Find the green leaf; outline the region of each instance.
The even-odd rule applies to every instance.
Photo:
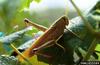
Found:
[[[31,63],[32,61],[33,65],[49,65],[49,64],[42,62],[38,61],[38,59],[36,55],[34,56],[31,58],[30,57],[30,61]],[[33,61],[34,61],[35,62],[33,62]]]
[[[14,41],[18,39],[23,37],[24,33],[30,30],[31,30],[32,27],[31,26],[24,29],[13,33],[8,35],[9,36],[5,36],[0,38],[0,42],[1,42],[8,45]]]
[[[100,51],[100,42],[99,45],[98,43],[95,50],[97,51]],[[98,57],[99,56],[98,60],[100,60],[100,53],[97,53]]]
[[[0,58],[0,65],[21,65],[17,58],[16,58],[13,56],[1,55]]]

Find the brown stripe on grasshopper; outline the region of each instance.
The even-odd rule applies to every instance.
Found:
[[[35,53],[33,53],[33,49],[37,48],[38,50],[38,47],[39,47],[44,44],[47,43],[47,42],[52,40],[56,40],[64,33],[64,29],[67,27],[65,26],[69,24],[68,18],[65,16],[63,16],[61,17],[57,20],[50,26],[48,30],[46,30],[44,34],[39,37],[32,45],[30,48],[26,49],[23,53],[24,56],[28,58],[33,56]],[[39,51],[37,50],[36,50],[37,53]]]

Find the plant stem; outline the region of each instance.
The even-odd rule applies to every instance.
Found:
[[[83,59],[83,61],[85,61],[89,59],[91,55],[94,51],[96,47],[97,43],[96,44],[97,39],[95,38],[89,48],[86,55]]]
[[[70,1],[78,13],[78,14],[82,19],[85,25],[90,32],[90,33],[94,34],[95,32],[95,31],[86,18],[82,15],[80,10],[79,9],[72,0],[70,0]]]
[[[26,61],[31,65],[33,64],[23,55],[23,54],[19,52],[17,48],[12,44],[9,45],[13,48],[16,53],[17,53]]]
[[[87,52],[87,53],[83,60],[85,60],[85,61],[89,59],[91,55],[94,51],[97,44],[96,42],[98,37],[100,37],[100,32],[96,32],[90,24],[86,18],[82,15],[80,10],[79,9],[72,0],[70,0],[70,1],[78,13],[78,14],[82,19],[89,32],[93,34],[95,37]]]

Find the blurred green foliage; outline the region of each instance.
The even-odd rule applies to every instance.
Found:
[[[13,56],[10,56],[10,57],[6,55],[2,55],[1,57],[0,55],[0,65],[21,65],[18,60],[18,59]]]
[[[33,18],[30,14],[28,10],[30,4],[33,0],[0,0],[0,25],[1,23],[0,27],[0,31],[5,32],[6,32],[6,35],[12,32],[13,32],[14,28],[14,26],[18,25],[18,29],[22,29],[25,25],[23,22],[24,18],[31,18],[32,19]],[[34,1],[40,2],[40,0],[36,0]],[[26,8],[27,10],[25,10]],[[34,19],[33,20],[34,22]]]
[[[99,51],[100,52],[100,44],[97,44],[97,46],[95,50]],[[98,53],[97,53],[99,57],[98,60],[100,60],[100,53]]]
[[[38,3],[42,0],[33,0],[36,1]]]

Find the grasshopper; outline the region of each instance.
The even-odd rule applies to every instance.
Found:
[[[45,30],[47,31],[45,31],[43,35],[42,35],[32,44],[30,48],[26,49],[22,54],[27,58],[29,58],[33,56],[40,50],[45,47],[45,46],[50,45],[54,42],[57,42],[59,38],[63,35],[64,31],[64,29],[67,27],[65,26],[69,24],[68,18],[65,16],[63,16],[61,17],[57,20],[46,30],[46,27]],[[57,45],[63,48],[62,46],[56,43]],[[28,22],[30,21],[26,20],[24,21]],[[19,58],[21,58],[20,55]],[[37,27],[39,26],[34,26]],[[44,31],[44,30],[43,29],[43,31]]]

